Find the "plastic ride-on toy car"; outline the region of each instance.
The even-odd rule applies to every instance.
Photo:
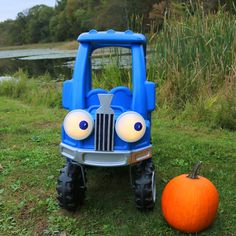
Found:
[[[77,55],[72,80],[64,81],[63,88],[62,102],[64,108],[70,111],[66,116],[62,128],[62,141],[60,145],[60,152],[66,159],[66,165],[61,171],[58,181],[57,189],[59,205],[63,208],[71,211],[75,211],[77,207],[83,203],[85,197],[86,185],[86,179],[85,172],[86,166],[111,167],[125,166],[129,165],[131,170],[131,181],[134,191],[136,205],[138,209],[153,209],[156,198],[156,184],[154,167],[152,161],[151,128],[151,113],[155,108],[155,83],[146,81],[146,40],[143,34],[134,33],[129,30],[122,32],[117,32],[113,30],[98,32],[92,29],[90,32],[81,34],[78,38],[80,44]],[[91,56],[94,50],[103,47],[122,47],[130,49],[132,57],[132,92],[129,88],[121,86],[113,88],[110,92],[100,88],[92,89],[91,72]]]

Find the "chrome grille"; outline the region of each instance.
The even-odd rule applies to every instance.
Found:
[[[100,106],[97,110],[96,112],[95,131],[95,150],[98,151],[113,151],[114,141],[114,112],[111,108],[110,106],[112,99],[113,95],[111,94],[98,94],[98,97],[100,102]]]
[[[97,113],[96,116],[95,136],[96,144],[96,150],[99,151],[113,151],[113,146],[114,140],[113,142],[114,134],[114,115],[112,114],[103,114]]]

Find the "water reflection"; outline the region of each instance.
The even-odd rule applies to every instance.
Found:
[[[30,77],[43,75],[46,73],[50,74],[53,79],[70,79],[72,76],[76,54],[76,50],[65,50],[43,49],[28,49],[26,50],[16,50],[0,51],[0,76],[7,75],[12,75],[20,69],[28,73]],[[97,49],[93,54],[92,59],[92,69],[98,72],[103,69],[110,64],[116,65],[117,67],[122,69],[126,69],[131,67],[131,51],[123,48],[108,48]]]
[[[10,75],[16,72],[20,69],[27,72],[28,73],[30,77],[43,75],[48,72],[51,76],[51,77],[57,79],[62,77],[67,78],[71,78],[72,76],[72,68],[64,66],[63,65],[68,62],[68,58],[66,59],[54,59],[32,60],[19,60],[16,58],[13,58],[9,59],[0,59],[0,75]],[[70,60],[74,59],[75,58],[70,58]]]

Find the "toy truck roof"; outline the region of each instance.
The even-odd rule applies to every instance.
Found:
[[[95,44],[108,45],[113,46],[111,45],[124,46],[128,46],[134,43],[146,45],[146,39],[144,35],[138,33],[134,33],[130,30],[128,30],[124,32],[115,31],[111,29],[107,31],[101,31],[97,32],[95,29],[91,30],[87,33],[83,33],[78,37],[78,41],[81,43],[88,43]]]

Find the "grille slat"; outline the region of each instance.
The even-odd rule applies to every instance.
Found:
[[[97,150],[98,145],[99,147],[100,139],[99,129],[100,125],[100,116],[98,113],[96,116],[95,134],[95,140],[96,144],[95,145]]]
[[[106,114],[102,115],[104,116],[103,119],[103,125],[102,136],[103,140],[102,145],[102,151],[106,150],[105,149],[106,136],[105,135],[106,121]]]
[[[110,117],[110,126],[109,124],[110,135],[108,136],[110,141],[109,145],[109,149],[112,151],[113,151],[114,143],[114,114],[111,114]]]
[[[100,139],[99,146],[99,150],[103,151],[103,141],[104,137],[103,139],[103,134],[104,120],[103,122],[104,118],[104,114],[99,115],[101,116],[100,121],[100,129],[99,133],[100,133],[99,137]]]
[[[107,148],[110,149],[111,149],[111,148],[110,144],[112,140],[111,140],[110,136],[110,132],[111,120],[111,116],[112,115],[108,116],[108,124],[107,135],[108,139],[107,142],[108,140],[107,144]]]

